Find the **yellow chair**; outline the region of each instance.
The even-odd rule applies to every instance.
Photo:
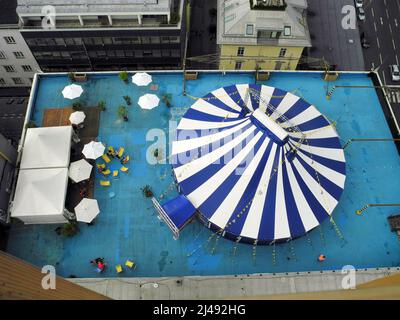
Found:
[[[105,169],[106,165],[104,164],[97,164],[97,168]]]
[[[124,164],[130,161],[130,156],[128,155],[121,160],[125,160],[122,162]]]
[[[113,170],[113,177],[117,177],[119,173],[119,171],[117,170]]]
[[[122,147],[120,147],[117,154],[118,158],[121,158],[124,152],[124,148]]]
[[[107,154],[103,154],[102,157],[103,160],[107,163],[109,163],[111,161]]]
[[[130,168],[123,166],[119,169],[123,172],[127,172],[130,170],[128,169]]]
[[[110,186],[111,184],[111,182],[109,181],[104,180],[100,180],[100,185],[103,186]]]
[[[103,171],[102,170],[102,174],[106,176],[110,174],[111,173],[110,169],[108,169]]]
[[[119,273],[123,272],[123,271],[122,267],[119,263],[117,266],[116,264],[116,268],[115,266],[117,273]]]
[[[135,268],[136,270],[136,266],[135,262],[128,260],[125,262],[125,266],[134,270]]]

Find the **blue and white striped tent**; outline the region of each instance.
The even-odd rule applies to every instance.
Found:
[[[303,235],[314,228],[331,215],[339,200],[345,184],[345,157],[336,130],[316,108],[292,93],[268,86],[241,84],[218,89],[197,100],[189,109],[181,120],[177,128],[177,135],[172,147],[173,170],[181,193],[185,195],[198,211],[207,226],[233,240],[251,243],[264,244],[292,239]]]

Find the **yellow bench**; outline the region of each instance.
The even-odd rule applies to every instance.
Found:
[[[111,184],[111,182],[110,181],[100,180],[100,185],[103,186],[110,186]]]
[[[107,163],[109,163],[111,161],[107,154],[103,154],[102,157],[103,160]]]

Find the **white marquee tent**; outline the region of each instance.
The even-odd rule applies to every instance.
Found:
[[[68,180],[68,168],[49,168],[45,169],[20,170],[17,183],[14,201],[11,210],[11,216],[20,219],[26,224],[66,223],[67,219],[63,216]]]
[[[23,147],[20,168],[23,169],[46,168],[54,168],[69,167],[72,131],[72,126],[60,126],[58,127],[53,127],[31,128],[27,129]]]

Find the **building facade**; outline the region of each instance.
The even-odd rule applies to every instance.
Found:
[[[185,40],[185,0],[119,0],[86,0],[84,4],[77,0],[53,0],[50,7],[46,6],[46,2],[42,0],[18,0],[17,12],[20,20],[21,33],[43,71],[85,71],[135,69],[181,69]]]
[[[40,71],[38,64],[21,34],[19,29],[18,18],[16,14],[16,0],[14,1],[6,1],[2,6],[0,14],[0,87],[30,87],[31,85],[34,73]]]
[[[296,70],[305,47],[312,47],[306,19],[307,1],[303,0],[218,0],[217,44],[219,45],[219,67],[223,70]]]

